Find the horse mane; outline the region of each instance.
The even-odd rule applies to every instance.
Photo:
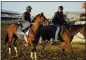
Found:
[[[46,20],[47,18],[43,15]]]
[[[36,15],[36,17],[32,20],[32,24],[35,20],[40,14]],[[44,15],[42,16],[46,19],[47,19]]]
[[[41,14],[37,14],[39,15],[35,15],[37,16],[33,18],[32,23],[36,20],[35,19]]]

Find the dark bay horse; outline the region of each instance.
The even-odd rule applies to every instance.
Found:
[[[33,46],[33,42],[35,37],[36,30],[40,28],[39,27],[42,25],[40,24],[45,22],[46,25],[47,21],[47,20],[43,14],[42,12],[41,14],[39,14],[34,18],[32,23],[33,23],[29,30],[28,37],[28,43],[32,46]],[[13,39],[14,38],[15,38],[14,41],[15,48],[16,54],[17,57],[18,55],[17,46],[15,42],[16,40],[20,39],[21,41],[22,38],[18,38],[17,34],[16,36],[19,25],[17,24],[12,24],[8,26],[7,29],[7,33],[5,42],[7,43],[8,42],[9,47],[8,45],[9,49],[9,54],[11,54],[11,47]],[[24,37],[24,34],[23,35]],[[25,38],[23,38],[23,39],[24,39]]]
[[[71,27],[69,28],[64,27],[64,31],[62,35],[62,40],[59,41],[63,42],[61,44],[63,53],[65,50],[65,48],[68,48],[72,53],[74,55],[72,47],[71,42],[72,41],[74,36],[78,33],[80,32],[85,38],[86,40],[86,25],[71,25],[73,26],[69,26]],[[37,31],[38,33],[37,34],[38,36],[36,37],[40,37],[41,36],[43,41],[48,40],[52,39],[51,38],[55,39],[56,26],[54,25],[49,25],[41,28]],[[75,55],[74,58],[76,58]]]
[[[86,25],[74,25],[69,28],[64,27],[64,31],[62,35],[62,40],[59,41],[63,42],[61,44],[63,53],[67,47],[71,52],[73,54],[72,57],[74,55],[72,47],[71,42],[74,36],[79,32],[86,38]],[[37,38],[34,40],[38,41],[40,36],[41,36],[43,41],[48,40],[50,40],[50,38],[56,39],[55,38],[56,26],[54,25],[49,25],[47,26],[42,27],[37,31],[36,36]],[[75,59],[75,56],[74,57]]]
[[[50,38],[56,39],[55,38],[55,33],[57,29],[56,26],[52,25],[48,25],[50,26],[41,27],[37,32],[36,38],[37,36],[36,41],[40,40],[37,38],[41,36],[44,42],[46,40],[50,40]],[[60,40],[61,42],[62,51],[63,53],[66,49],[67,47],[69,50],[73,55],[72,56],[74,55],[71,43],[70,41],[71,41],[73,37],[72,34],[71,35],[69,30],[65,28],[65,29],[62,35],[62,40]],[[75,59],[75,56],[74,57]]]

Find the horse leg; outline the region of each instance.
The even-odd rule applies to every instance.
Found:
[[[66,49],[69,48],[71,52],[70,46],[68,46],[68,43],[65,39],[64,42],[63,41],[61,45],[62,49],[61,56],[66,56],[67,56],[66,50],[67,51]],[[67,58],[68,57],[66,57],[66,58]]]
[[[42,42],[42,37],[40,36],[39,41],[40,45]]]
[[[34,52],[35,60],[37,60],[37,58],[36,47],[39,41],[40,36],[41,35],[37,36],[39,35],[36,35],[34,43],[33,42],[34,48]]]
[[[32,60],[33,58],[33,52],[31,50],[31,55],[30,56]]]
[[[34,47],[34,56],[35,60],[37,60],[37,58],[36,47]]]
[[[37,59],[37,55],[35,51],[34,53],[35,57],[35,60]]]
[[[9,53],[11,56],[11,47],[12,41],[10,39],[8,43],[9,49]]]
[[[28,44],[28,40],[26,35],[24,33],[24,39],[26,43],[27,46]]]
[[[62,56],[65,52],[66,45],[65,42],[63,42],[61,43],[62,51],[61,50]]]
[[[17,47],[17,43],[16,41],[14,49],[16,53],[16,56],[18,56],[18,51],[16,45]],[[17,40],[18,40],[18,39],[17,38]]]
[[[9,53],[11,56],[11,41],[9,41],[8,45],[9,43]]]
[[[11,47],[12,41],[13,33],[12,32],[8,32],[8,36],[9,42],[8,40],[9,51],[10,56],[11,54]]]
[[[13,45],[15,46],[14,49],[16,53],[16,56],[18,56],[18,51],[16,45],[17,47],[18,40],[18,36],[17,38],[16,34],[13,35],[14,40]]]
[[[70,41],[68,44],[68,45],[73,57],[75,58],[73,59],[76,59],[77,60],[77,59],[73,51],[73,49]]]
[[[11,56],[11,47],[9,47],[9,53]]]
[[[35,60],[37,60],[37,58],[36,47],[38,43],[39,39],[38,39],[34,41],[33,40],[31,47],[31,56],[30,56],[32,59],[35,58]]]
[[[31,52],[31,57],[30,55],[31,59],[32,59],[36,58],[34,59],[37,60],[36,48],[34,47],[32,47]]]
[[[73,50],[71,43],[72,42],[66,41],[64,41],[66,45],[67,48],[69,48],[69,50],[74,58],[75,59],[77,60],[77,58],[76,58],[74,53]]]
[[[17,47],[14,47],[16,54],[17,57],[18,55]]]
[[[29,46],[30,44],[31,50],[31,56],[30,54],[31,59],[35,58],[33,56],[34,52],[34,48],[31,40],[30,39],[29,37],[28,42]]]
[[[54,43],[53,42],[53,38],[50,39],[50,44]]]
[[[34,50],[32,46],[31,49],[31,56],[30,54],[31,59],[35,58],[33,57],[34,51],[32,50]]]
[[[46,50],[45,44],[46,46],[46,41],[44,40],[42,44],[42,49],[45,50]]]

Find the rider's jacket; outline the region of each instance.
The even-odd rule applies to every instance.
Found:
[[[31,22],[31,17],[30,19],[31,15],[29,12],[24,12],[23,15],[23,19],[27,21]]]
[[[56,12],[54,16],[52,22],[54,23],[52,24],[57,24],[62,25],[63,23],[67,23],[66,22],[64,19],[64,17],[63,12]]]

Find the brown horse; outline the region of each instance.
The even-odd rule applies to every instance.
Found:
[[[83,36],[85,40],[86,38],[86,25],[71,25],[69,29],[71,33],[73,36],[73,37],[78,33],[80,32]],[[79,36],[79,38],[80,38],[80,37]],[[72,40],[71,39],[71,41],[72,41]]]
[[[64,51],[64,49],[65,47],[68,46],[68,48],[70,49],[70,51],[72,51],[72,53],[73,53],[74,57],[76,60],[77,58],[75,57],[75,54],[73,53],[73,50],[71,45],[71,42],[72,42],[73,38],[78,33],[80,32],[83,35],[84,38],[83,39],[85,39],[86,40],[86,25],[72,25],[72,26],[70,26],[70,28],[66,29],[69,34],[68,36],[64,34],[66,34],[66,32],[63,33],[62,37],[65,40],[65,43],[64,42],[62,42],[62,51]],[[71,41],[67,41],[67,39]],[[78,38],[81,38],[81,37],[78,37]],[[77,36],[76,36],[77,37]],[[66,40],[65,39],[66,39]],[[70,48],[69,48],[70,47]]]
[[[33,46],[33,42],[35,38],[35,34],[36,32],[40,27],[41,26],[41,23],[44,23],[44,22],[47,23],[47,20],[43,14],[43,13],[39,14],[33,19],[32,26],[30,27],[30,29],[29,29],[29,33],[28,33],[28,42],[31,47]],[[21,40],[22,38],[18,38],[18,36],[16,35],[17,34],[18,27],[19,25],[18,24],[12,24],[12,25],[10,25],[7,27],[7,35],[6,35],[6,39],[5,42],[7,43],[8,42],[8,45],[9,45],[9,54],[11,54],[11,46],[12,46],[13,39],[14,39],[14,45],[15,45],[16,56],[18,56],[17,45],[16,45],[15,41],[17,41],[19,39]],[[24,33],[23,36],[24,36]],[[15,39],[14,38],[15,38]],[[24,38],[23,39],[24,39]]]
[[[35,59],[36,60],[36,46],[38,42],[38,41],[35,40],[36,38],[37,31],[40,27],[41,29],[41,26],[45,25],[43,24],[48,24],[48,18],[47,20],[43,14],[40,14],[42,15],[37,17],[39,18],[33,18],[37,20],[34,20],[34,24],[30,27],[30,31],[28,37],[28,43],[31,48],[31,56],[29,56],[33,59],[34,57]],[[41,23],[42,23],[42,24],[41,25]],[[34,56],[33,57],[33,55],[34,55]]]

